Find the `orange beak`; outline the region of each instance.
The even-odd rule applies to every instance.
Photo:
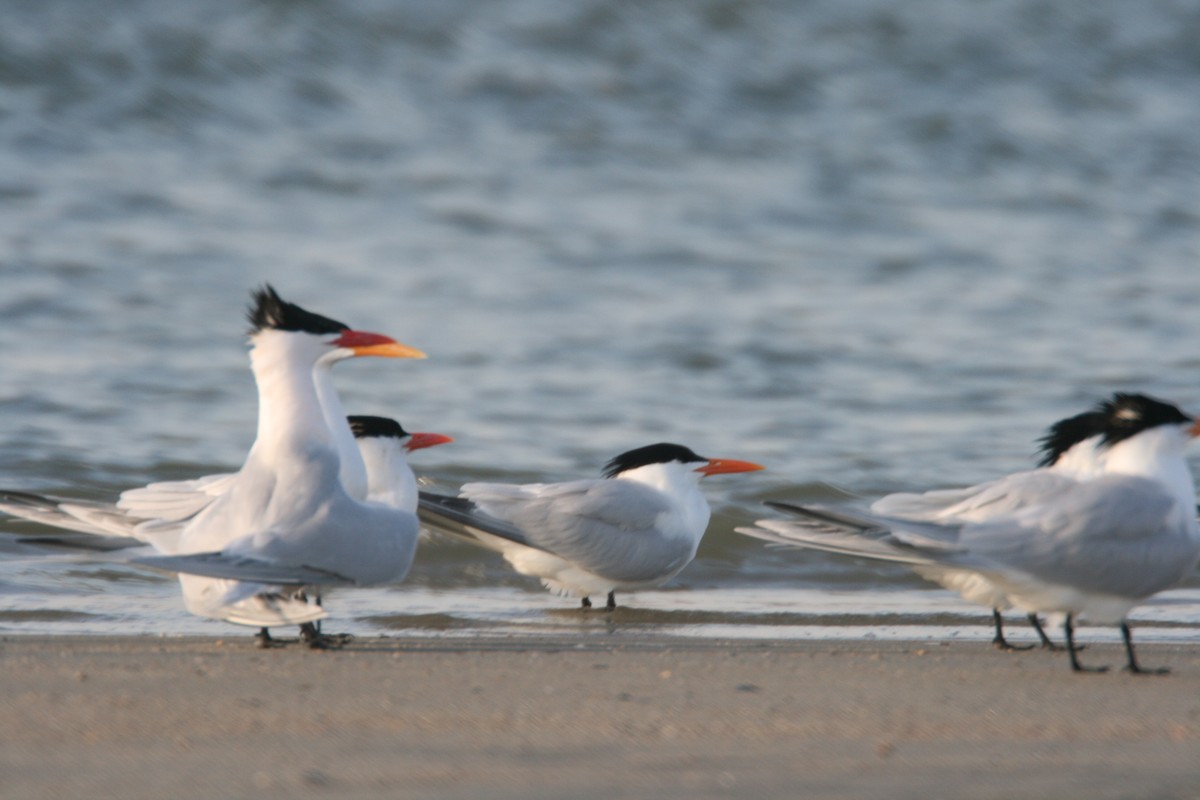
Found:
[[[453,437],[435,433],[418,432],[410,434],[410,440],[405,446],[406,450],[410,452],[420,449],[450,443],[454,441]]]
[[[712,459],[705,465],[694,470],[706,476],[718,474],[746,472],[762,470],[763,466],[751,462],[728,459]]]
[[[1188,429],[1188,433],[1193,437],[1200,437],[1200,418],[1197,418],[1194,423],[1192,427]]]
[[[355,357],[369,356],[399,358],[412,358],[423,359],[427,357],[425,353],[415,348],[399,343],[390,337],[380,334],[361,331],[346,330],[332,343],[338,347],[353,350]]]

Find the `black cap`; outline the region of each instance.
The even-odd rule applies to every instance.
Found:
[[[268,283],[261,288],[252,292],[253,305],[248,309],[247,316],[252,327],[251,334],[267,329],[310,333],[319,335],[339,333],[350,329],[346,324],[306,310],[294,304],[284,301]]]
[[[377,416],[353,415],[347,418],[355,438],[405,438],[409,435],[396,420]]]
[[[612,478],[619,474],[636,468],[653,464],[676,462],[685,463],[702,463],[710,460],[700,456],[690,449],[680,445],[668,443],[657,443],[625,452],[613,458],[606,464],[603,474],[605,478]]]

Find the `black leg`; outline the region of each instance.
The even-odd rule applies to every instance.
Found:
[[[1004,636],[1002,615],[998,609],[993,608],[992,612],[995,632],[992,642],[994,646],[998,649],[1006,651],[1016,651],[1033,649],[1033,645],[1019,646],[1014,645],[1008,642]]]
[[[300,624],[300,639],[312,649],[335,649],[343,646],[353,637],[349,634],[342,634],[326,635],[321,633],[318,626],[311,622]]]
[[[311,622],[300,624],[300,637],[301,641],[315,649],[319,647],[320,634],[318,628]]]
[[[1074,633],[1072,615],[1068,614],[1065,619],[1064,628],[1066,643],[1066,648],[1069,655],[1072,671],[1079,672],[1102,673],[1108,670],[1108,666],[1096,667],[1084,667],[1079,664],[1077,657],[1078,650],[1074,643]]]
[[[255,636],[258,648],[264,649],[281,648],[286,647],[286,641],[276,640],[270,635],[268,627],[263,626]]]
[[[1136,661],[1129,627],[1127,623],[1122,621],[1120,627],[1127,654],[1127,663],[1126,670],[1133,674],[1154,675],[1162,675],[1169,674],[1169,668],[1145,669],[1139,667]]]
[[[1063,648],[1054,643],[1047,635],[1036,613],[1029,613],[1028,618],[1031,625],[1037,633],[1041,642],[1041,647],[1053,651],[1057,651]],[[1083,650],[1084,646],[1080,645],[1076,650]]]
[[[581,603],[581,609],[590,609],[592,606],[592,604],[589,597],[583,596]]]
[[[607,601],[605,607],[606,611],[612,611],[616,609],[617,605],[615,599],[615,591],[610,591],[607,596]]]

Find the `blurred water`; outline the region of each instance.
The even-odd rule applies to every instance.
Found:
[[[680,441],[704,454],[759,460],[769,471],[706,481],[716,514],[698,560],[672,584],[725,609],[724,591],[770,592],[815,614],[821,590],[904,592],[919,609],[930,588],[901,570],[812,554],[769,551],[732,533],[773,497],[816,499],[975,482],[1028,465],[1041,430],[1117,388],[1147,391],[1199,411],[1200,103],[1200,9],[1182,2],[809,2],[551,0],[322,3],[11,0],[0,24],[0,478],[6,487],[107,497],[131,485],[236,468],[254,436],[254,396],[242,341],[247,290],[268,279],[288,298],[365,329],[380,330],[429,351],[429,362],[345,364],[337,377],[350,411],[398,416],[409,428],[449,432],[458,443],[419,454],[427,475],[446,488],[470,479],[553,480],[593,474],[615,453],[656,440]],[[21,553],[0,559],[0,630],[62,630],[32,612],[94,614],[93,630],[224,630],[184,616],[169,582],[97,557]],[[501,587],[499,604],[560,604],[486,554],[445,546],[424,548],[408,588],[369,593],[354,619],[399,613],[420,598]]]

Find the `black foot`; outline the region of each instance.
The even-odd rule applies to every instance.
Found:
[[[615,610],[617,606],[615,599],[615,591],[610,591],[607,596],[607,600],[605,610],[610,612]]]
[[[1137,675],[1166,675],[1170,674],[1170,669],[1165,667],[1159,668],[1145,669],[1136,666],[1125,666],[1124,671]]]
[[[1072,615],[1068,614],[1065,619],[1064,628],[1066,643],[1066,649],[1068,653],[1072,670],[1078,673],[1103,673],[1109,670],[1109,666],[1095,667],[1085,667],[1080,664],[1077,658],[1077,654],[1080,648],[1076,647],[1074,643],[1074,633]]]
[[[260,649],[267,649],[284,647],[285,643],[276,640],[272,638],[267,627],[262,627],[255,637],[257,645]]]
[[[1032,649],[1033,645],[1020,646],[1009,643],[1005,637],[1003,631],[1003,624],[1002,617],[998,609],[993,609],[993,618],[995,634],[992,640],[993,646],[997,649],[1008,652],[1028,650]]]
[[[1038,635],[1040,640],[1040,646],[1044,649],[1049,650],[1053,652],[1062,650],[1064,648],[1054,643],[1047,635],[1036,614],[1030,613],[1028,617],[1030,623]],[[1077,651],[1085,649],[1085,645],[1079,645],[1076,649]]]
[[[586,596],[581,599],[581,609],[592,609],[592,604],[589,597]]]
[[[1141,675],[1165,675],[1170,673],[1169,668],[1142,669],[1137,663],[1135,656],[1131,638],[1131,633],[1127,623],[1122,622],[1120,627],[1127,654],[1127,664],[1124,670],[1132,674]]]
[[[1008,642],[1003,636],[993,637],[992,644],[996,649],[1007,652],[1026,651],[1033,649],[1036,646],[1032,644],[1026,645],[1015,645]]]
[[[1081,673],[1101,674],[1109,671],[1109,666],[1084,666],[1079,663],[1073,652],[1071,652],[1071,667],[1074,672]]]
[[[335,634],[327,635],[321,633],[318,626],[311,623],[305,623],[300,626],[300,640],[311,649],[338,649],[348,643],[354,637],[349,634]]]

